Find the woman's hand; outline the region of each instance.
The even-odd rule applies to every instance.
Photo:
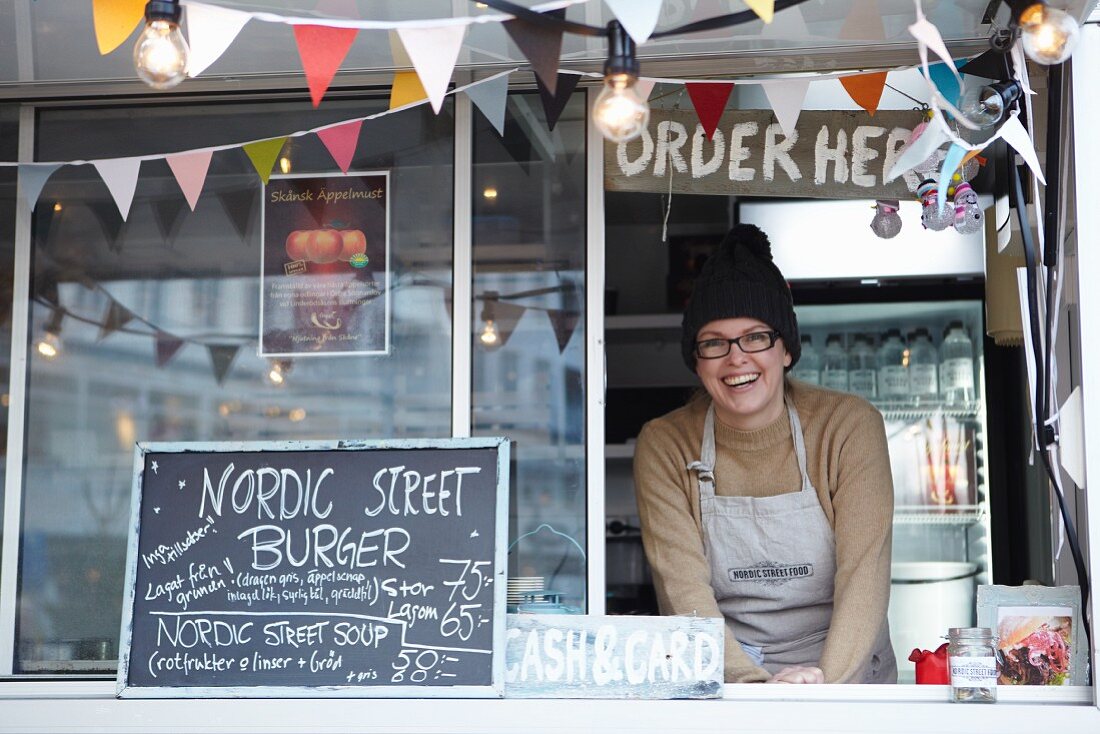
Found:
[[[817,684],[824,684],[824,677],[823,672],[819,667],[805,666],[789,666],[782,669],[766,682],[771,683]]]

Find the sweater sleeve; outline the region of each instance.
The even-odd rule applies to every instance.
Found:
[[[881,415],[869,407],[865,412],[852,415],[852,428],[840,438],[837,487],[832,495],[836,544],[836,567],[833,615],[820,663],[827,683],[861,683],[876,645],[878,632],[886,618],[890,586],[891,544],[894,496],[886,435]]]
[[[701,529],[693,513],[688,494],[694,487],[681,456],[677,456],[672,439],[661,435],[661,430],[649,423],[639,436],[635,451],[634,468],[635,487],[644,547],[651,570],[661,613],[665,615],[681,615],[722,618],[710,582],[710,568],[704,552]],[[732,683],[762,682],[771,677],[764,669],[756,666],[740,647],[727,619],[724,638],[725,681]]]

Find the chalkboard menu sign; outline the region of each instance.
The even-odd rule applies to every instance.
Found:
[[[502,696],[505,623],[508,442],[503,438],[363,442],[145,443],[136,448],[126,592],[120,641],[118,694],[123,697]]]

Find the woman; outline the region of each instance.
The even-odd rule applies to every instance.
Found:
[[[725,671],[726,682],[822,683],[896,682],[897,673],[886,620],[889,593],[893,492],[883,419],[874,406],[855,396],[787,380],[785,374],[800,358],[800,339],[790,289],[772,259],[767,236],[752,225],[736,225],[701,271],[683,316],[683,358],[701,380],[707,395],[645,425],[636,445],[634,474],[643,538],[662,613],[726,618]]]

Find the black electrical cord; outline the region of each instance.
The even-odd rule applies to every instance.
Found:
[[[608,29],[604,26],[594,26],[563,19],[547,13],[541,13],[505,0],[479,0],[482,4],[515,17],[544,27],[578,35],[594,37],[608,36]],[[650,39],[659,39],[677,35],[701,32],[744,24],[760,18],[753,10],[746,10],[689,23],[684,25],[651,34]],[[774,6],[775,13],[806,2],[809,0],[776,0]]]
[[[1030,225],[1027,215],[1020,173],[1017,167],[1013,164],[1011,193],[1021,229],[1027,276],[1029,324],[1035,354],[1036,385],[1047,386],[1042,358],[1047,356],[1049,364],[1049,353],[1053,346],[1042,339],[1039,322],[1037,284],[1038,271],[1037,252],[1031,236]],[[1035,421],[1040,438],[1040,456],[1056,497],[1077,574],[1082,603],[1082,621],[1091,651],[1091,631],[1087,613],[1089,593],[1089,581],[1075,527],[1070,519],[1064,497],[1059,488],[1056,474],[1047,450],[1047,444],[1042,437],[1049,416],[1039,410],[1045,409],[1046,401],[1040,397],[1037,402]],[[1057,171],[1048,170],[1048,174],[1056,175]]]

